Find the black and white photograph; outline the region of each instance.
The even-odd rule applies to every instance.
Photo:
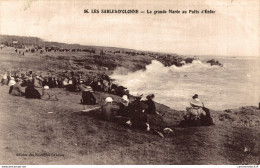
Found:
[[[0,0],[0,154],[0,168],[23,168],[42,165],[64,166],[91,165],[161,165],[183,166],[210,165],[259,168],[260,159],[260,0],[254,0],[135,0],[129,1],[113,0]]]

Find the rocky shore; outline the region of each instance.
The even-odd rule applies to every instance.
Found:
[[[80,103],[81,95],[77,92],[68,92],[61,88],[50,88],[51,93],[58,97],[59,101],[47,101],[14,96],[8,94],[8,86],[0,86],[1,95],[0,118],[1,128],[0,143],[0,150],[4,152],[0,153],[0,164],[7,164],[121,164],[244,164],[259,164],[259,132],[260,110],[254,106],[250,106],[220,111],[210,110],[215,125],[206,127],[197,127],[181,128],[177,126],[183,118],[185,111],[175,110],[162,104],[156,103],[156,110],[164,116],[156,118],[148,115],[148,121],[152,127],[159,130],[166,127],[171,128],[174,132],[170,134],[164,134],[164,139],[155,134],[123,127],[113,122],[100,121],[100,108],[86,113],[82,111],[99,107],[104,103],[104,97],[111,96],[116,102],[120,101],[120,97],[103,92],[94,92],[98,104],[85,106]],[[108,53],[101,55],[96,53],[80,52],[45,52],[41,54],[40,51],[33,52],[27,52],[23,55],[15,52],[13,47],[5,47],[0,52],[0,66],[1,75],[5,72],[11,73],[31,71],[52,76],[60,76],[72,73],[79,75],[94,76],[105,74],[110,75],[119,67],[123,67],[127,71],[134,71],[143,69],[155,58],[167,66],[191,63],[194,58],[187,58],[175,55],[166,57],[155,54],[148,55],[144,54],[130,56],[129,53]],[[33,157],[25,156],[13,157],[18,153],[48,153],[60,155],[53,157]]]
[[[80,53],[62,52],[49,52],[42,54],[36,52],[32,53],[27,53],[23,56],[21,56],[15,52],[13,47],[7,47],[1,50],[5,62],[0,62],[1,68],[1,73],[8,72],[14,73],[23,72],[31,70],[40,74],[58,77],[63,77],[72,73],[77,76],[94,77],[104,74],[110,75],[118,67],[122,67],[130,71],[134,71],[144,69],[152,60],[156,59],[161,62],[166,66],[176,65],[177,66],[182,66],[181,63],[186,64],[192,63],[195,58],[187,58],[174,55],[170,55],[166,56],[154,54],[149,56],[141,55],[137,55],[129,57],[128,55],[120,54],[106,54],[102,55]],[[245,125],[255,127],[259,127],[259,110],[255,107],[242,107],[244,108],[214,112],[212,114],[216,123],[231,123],[237,125]],[[182,119],[182,114],[185,112],[173,110],[163,105],[157,103],[158,111],[165,112],[165,110],[172,111],[169,113],[179,113],[175,118],[170,117],[175,125]],[[207,62],[213,65],[217,64],[221,66],[219,62],[213,59]]]

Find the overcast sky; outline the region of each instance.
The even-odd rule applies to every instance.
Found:
[[[208,55],[231,56],[259,56],[259,39],[260,35],[259,18],[259,0],[191,0],[159,1],[133,1],[113,0],[101,1],[76,0],[72,1],[50,0],[28,0],[10,1],[0,0],[0,34],[31,36],[36,36],[48,41],[52,41],[90,45],[119,47],[143,50],[175,53],[189,55]],[[158,15],[150,14],[84,14],[84,9],[121,9],[156,10],[198,10],[200,11],[205,9],[217,11],[214,14],[162,14]]]

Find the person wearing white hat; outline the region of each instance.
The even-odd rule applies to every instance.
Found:
[[[129,104],[129,100],[127,95],[123,95],[121,99],[121,101],[118,105],[119,107],[119,111],[118,109],[117,115],[125,117],[128,117],[129,113],[129,106],[128,108]]]
[[[112,103],[113,101],[114,100],[110,97],[107,97],[105,100],[106,103]]]
[[[12,95],[19,96],[23,96],[24,95],[24,91],[23,93],[21,86],[22,80],[18,79],[17,78],[17,82],[11,87],[13,87],[11,93]]]
[[[52,94],[51,95],[50,89],[48,85],[46,85],[43,87],[41,99],[45,100],[54,101],[58,101],[58,99],[56,95]]]
[[[127,95],[123,95],[121,99],[122,103],[126,106],[130,105],[129,104],[129,100]]]
[[[16,83],[14,77],[11,77],[9,82],[8,85],[9,87],[14,85]]]
[[[11,78],[8,84],[9,88],[9,94],[11,94],[12,93],[13,85],[16,83],[14,77],[11,77]]]
[[[186,109],[187,111],[187,115],[186,113],[185,117],[193,120],[199,120],[201,115],[205,116],[207,114],[203,111],[202,107],[204,107],[204,103],[198,98],[198,94],[195,94],[192,98],[190,102],[191,107],[187,107]]]
[[[7,85],[8,83],[8,81],[7,74],[5,73],[2,78],[1,83],[3,85]]]
[[[45,100],[50,99],[50,94],[48,90],[49,90],[49,86],[47,85],[45,85],[42,90],[42,94],[41,99]]]
[[[114,106],[112,105],[113,99],[111,97],[107,97],[105,100],[106,104],[105,102],[105,105],[102,106],[102,115],[103,119],[107,121],[111,121],[115,119],[115,115],[116,115]]]
[[[195,94],[192,98],[190,102],[191,107],[195,108],[199,108],[204,106],[203,102],[198,98],[198,94]]]

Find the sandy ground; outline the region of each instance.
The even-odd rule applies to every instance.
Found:
[[[259,126],[255,125],[251,126],[244,123],[241,119],[259,117],[260,111],[254,108],[243,110],[240,109],[227,112],[219,112],[211,111],[216,125],[207,127],[200,127],[180,128],[176,126],[181,119],[182,112],[174,110],[160,104],[156,104],[157,109],[162,113],[167,112],[165,116],[157,123],[150,122],[152,126],[161,125],[165,127],[169,127],[174,130],[174,134],[166,134],[164,139],[155,134],[147,132],[125,128],[117,123],[112,123],[100,120],[100,111],[96,110],[88,113],[76,112],[85,109],[89,109],[97,106],[84,106],[80,104],[80,93],[75,93],[67,92],[62,89],[51,89],[50,91],[58,97],[60,101],[53,101],[35,100],[9,95],[7,86],[0,86],[0,127],[1,131],[0,138],[0,164],[190,164],[259,164],[260,158],[259,146],[260,138]],[[38,64],[43,59],[31,54],[22,58],[12,53],[4,52],[0,51],[0,56],[1,64],[23,67],[33,62]],[[107,94],[103,93],[95,93],[100,106],[103,102]],[[115,101],[120,98],[114,96]],[[18,156],[23,154],[28,156]]]

